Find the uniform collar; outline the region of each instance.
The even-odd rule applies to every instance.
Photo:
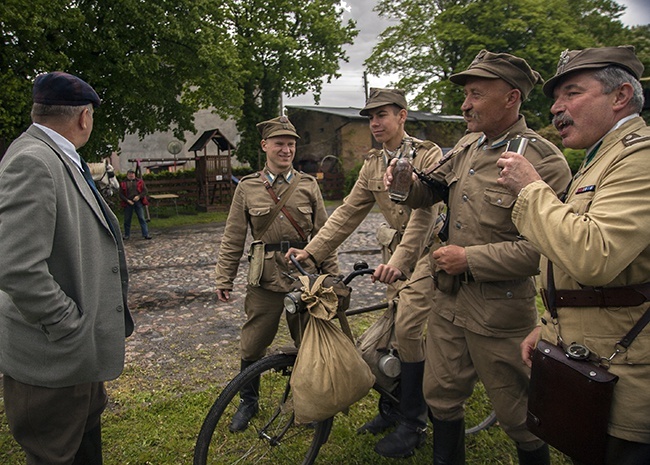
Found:
[[[416,140],[410,136],[405,131],[403,137],[402,141],[395,151],[390,151],[382,145],[381,153],[383,157],[386,167],[390,161],[397,156],[400,156],[400,151],[405,138],[411,138],[415,144]]]
[[[274,174],[269,171],[266,165],[263,171],[265,175],[272,185],[275,181],[275,180],[281,177],[288,183],[290,183],[294,176],[293,169],[289,168],[288,170],[277,175]]]
[[[506,130],[504,133],[490,142],[484,133],[478,140],[477,143],[477,147],[484,146],[482,150],[490,150],[504,147],[513,138],[517,135],[523,133],[527,128],[525,118],[523,115],[519,115],[519,118],[516,123]]]

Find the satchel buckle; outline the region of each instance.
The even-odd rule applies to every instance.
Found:
[[[591,353],[589,349],[585,346],[577,343],[572,343],[566,348],[566,353],[568,357],[576,360],[584,360],[588,359]]]
[[[280,244],[280,252],[286,254],[291,246],[290,241],[281,241]]]

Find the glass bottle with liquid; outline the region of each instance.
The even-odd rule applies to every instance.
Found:
[[[413,180],[413,168],[411,161],[413,157],[414,147],[412,139],[408,138],[403,140],[400,156],[393,168],[392,172],[393,178],[389,191],[389,196],[392,201],[403,202],[408,197]]]

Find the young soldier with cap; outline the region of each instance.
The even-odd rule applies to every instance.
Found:
[[[483,49],[467,69],[450,77],[453,83],[464,86],[465,100],[461,107],[469,131],[446,156],[446,161],[430,175],[440,186],[448,188],[450,224],[448,244],[434,251],[436,287],[433,293],[433,311],[428,321],[424,393],[433,416],[434,448],[434,465],[465,464],[464,437],[464,403],[471,394],[477,380],[481,380],[492,403],[501,427],[516,443],[520,465],[549,464],[549,447],[526,429],[527,393],[530,372],[517,355],[519,344],[535,325],[537,318],[533,275],[538,274],[539,256],[534,247],[520,237],[509,216],[517,197],[497,183],[498,173],[496,162],[510,140],[523,136],[530,140],[524,154],[539,170],[554,192],[563,191],[570,179],[570,172],[566,161],[558,149],[526,126],[525,118],[519,114],[520,105],[541,78],[523,59],[504,53],[492,53]],[[416,181],[406,202],[415,207],[430,205],[441,198],[440,193]],[[391,169],[385,178],[389,185],[392,178]]]
[[[291,247],[302,247],[325,223],[327,216],[320,190],[315,178],[295,170],[292,165],[296,150],[296,142],[299,137],[294,127],[285,115],[258,124],[257,128],[262,136],[261,147],[266,154],[266,164],[262,171],[243,177],[235,190],[220,247],[216,268],[216,286],[218,299],[223,302],[229,302],[249,227],[254,240],[262,241],[249,257],[250,265],[261,265],[261,273],[247,285],[244,306],[247,319],[241,330],[241,370],[263,357],[275,337],[284,306],[283,302],[285,294],[291,290],[294,283],[286,274],[296,270],[284,261],[284,253]],[[250,420],[258,411],[258,393],[261,385],[258,378],[240,391],[240,405],[230,424],[232,432],[245,430]],[[298,339],[308,314],[287,315],[287,323],[294,341]],[[338,261],[334,252],[325,257],[322,264],[322,272],[338,276]],[[304,268],[311,274],[317,271],[313,264],[307,263]],[[274,208],[281,200],[286,202],[280,211]]]
[[[382,144],[382,150],[373,149],[368,153],[351,192],[334,212],[320,231],[303,250],[291,249],[287,255],[294,254],[301,262],[311,256],[319,264],[340,245],[361,223],[376,204],[388,222],[377,233],[383,252],[384,263],[377,267],[373,279],[388,284],[387,297],[389,302],[398,299],[395,317],[395,329],[398,352],[401,362],[399,422],[396,429],[377,443],[374,451],[388,457],[405,457],[413,454],[415,448],[422,445],[426,436],[427,410],[422,393],[422,379],[424,368],[424,328],[431,304],[429,293],[432,285],[429,251],[435,237],[433,229],[440,208],[428,208],[412,213],[410,208],[391,201],[383,182],[386,166],[393,159],[401,156],[412,157],[415,168],[425,171],[433,168],[442,155],[441,149],[433,143],[412,138],[405,132],[404,127],[407,117],[407,103],[403,90],[373,88],[360,114],[368,117],[371,132],[376,141]],[[388,419],[379,414],[361,428],[360,432],[380,433],[395,425],[395,419]]]
[[[101,102],[94,89],[78,77],[62,72],[53,72],[37,76],[33,87],[32,125],[11,144],[0,163],[0,326],[0,367],[3,377],[4,406],[10,430],[25,452],[27,464],[68,464],[102,465],[102,450],[100,417],[107,403],[104,381],[118,377],[123,370],[125,346],[124,338],[133,332],[133,324],[126,301],[128,277],[119,223],[96,189],[87,165],[76,151],[88,141],[93,128],[93,111]]]
[[[571,306],[557,308],[557,325],[539,325],[522,344],[522,356],[527,365],[538,339],[574,341],[587,347],[597,357],[609,357],[619,349],[617,343],[649,307],[650,271],[650,129],[639,115],[643,107],[643,90],[639,81],[644,68],[631,46],[566,51],[561,55],[556,74],[543,87],[544,93],[555,101],[551,109],[554,123],[566,147],[587,150],[587,156],[568,189],[565,201],[558,200],[535,166],[512,152],[504,153],[498,163],[502,171],[498,182],[518,196],[512,212],[512,220],[519,230],[542,254],[542,284],[547,287],[548,277],[546,271],[551,261],[557,296],[568,290],[573,298]],[[611,359],[610,371],[618,376],[610,419],[605,464],[610,465],[641,465],[650,463],[650,334],[647,326],[633,341],[627,350]],[[623,285],[629,301],[615,291]],[[608,300],[607,306],[597,305],[595,298]],[[547,312],[545,322],[553,321]]]

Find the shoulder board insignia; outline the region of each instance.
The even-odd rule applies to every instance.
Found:
[[[650,135],[642,135],[635,133],[631,133],[626,135],[623,139],[623,144],[627,147],[641,142],[648,141],[650,140]]]

